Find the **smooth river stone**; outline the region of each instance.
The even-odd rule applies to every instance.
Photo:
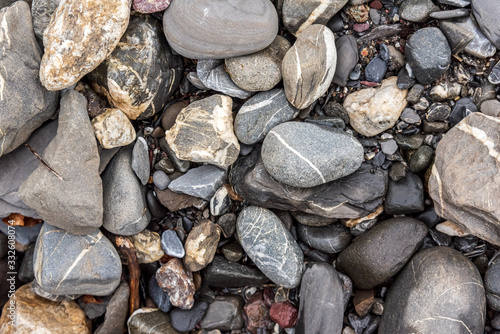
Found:
[[[343,177],[353,173],[359,168],[363,160],[363,147],[355,138],[345,132],[309,123],[295,122],[286,122],[275,127],[270,131],[263,142],[261,154],[264,165],[269,174],[278,181],[294,187],[308,188],[320,185]]]
[[[288,51],[283,59],[282,68],[283,81],[286,95],[291,104],[300,109],[304,109],[308,107],[326,92],[334,76],[336,67],[337,57],[334,34],[326,26],[315,24],[305,29],[297,39],[294,44]]]
[[[237,221],[237,236],[240,243],[247,254],[262,272],[275,283],[286,288],[293,288],[299,285],[302,274],[303,264],[303,254],[293,237],[280,220],[274,213],[267,209],[254,206],[248,206],[239,215]]]
[[[132,0],[101,1],[97,0],[64,0],[57,8],[43,35],[45,49],[40,68],[40,81],[49,90],[60,90],[68,87],[78,82],[82,77],[96,68],[114,49],[119,42],[128,25]],[[75,31],[83,32],[75,35]]]
[[[261,285],[268,282],[270,280],[257,269],[227,260],[224,256],[216,255],[211,263],[206,268],[202,270],[203,283],[210,287],[227,288],[235,288],[247,286]]]
[[[275,89],[266,92],[262,92],[256,95],[245,102],[236,115],[234,123],[234,129],[238,140],[247,145],[251,145],[260,141],[267,135],[272,128],[286,121],[290,121],[296,117],[299,111],[288,102],[283,89]]]
[[[185,0],[181,1],[173,1],[163,15],[164,32],[170,45],[176,52],[185,57],[195,59],[222,59],[237,56],[245,55],[259,51],[271,44],[278,32],[278,16],[275,8],[269,0],[224,0],[214,2],[210,0]]]
[[[204,317],[200,323],[200,327],[206,330],[210,330],[217,329],[223,331],[239,330],[244,326],[243,315],[243,309],[244,301],[242,297],[237,295],[229,295],[225,296],[216,296],[214,301],[210,304]]]
[[[152,116],[160,112],[170,97],[177,88],[180,82],[183,68],[183,63],[181,57],[173,55],[162,31],[161,23],[155,18],[149,15],[131,15],[128,27],[114,50],[90,75],[93,89],[97,92],[106,97],[112,106],[121,110],[131,119],[144,119]]]
[[[486,36],[490,41],[496,48],[500,48],[500,26],[498,23],[498,19],[500,16],[500,7],[498,2],[494,0],[472,0],[471,3],[474,16],[476,19],[479,26]]]
[[[2,22],[0,32],[0,91],[0,157],[12,151],[21,145],[28,139],[32,132],[38,128],[55,113],[58,102],[58,93],[48,91],[39,83],[38,74],[42,53],[34,35],[29,6],[25,2],[19,1],[9,7],[1,8],[0,13],[0,22]]]
[[[389,290],[378,331],[379,334],[409,333],[440,333],[483,334],[486,314],[486,303],[484,287],[479,271],[473,263],[456,250],[446,247],[434,247],[422,251],[415,255],[405,267]]]
[[[341,252],[344,248],[348,246],[352,238],[349,228],[339,223],[338,223],[327,226],[309,226],[301,224],[297,224],[297,234],[300,239],[309,246],[319,250],[325,253],[330,254]]]

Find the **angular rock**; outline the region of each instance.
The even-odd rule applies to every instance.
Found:
[[[206,313],[200,323],[200,328],[207,330],[217,329],[223,331],[239,330],[244,326],[243,315],[243,308],[244,302],[241,296],[228,296],[216,296],[214,301],[210,304]]]
[[[338,253],[348,246],[352,238],[350,231],[350,229],[339,223],[326,226],[318,227],[299,224],[297,226],[297,233],[300,240],[301,240],[309,246],[328,254]]]
[[[169,315],[157,309],[145,308],[140,308],[133,313],[129,318],[127,322],[128,330],[128,334],[180,334],[173,328]]]
[[[467,17],[455,20],[454,21],[457,25],[473,33],[473,39],[467,45],[464,49],[466,53],[473,55],[480,58],[486,58],[491,57],[495,54],[496,50],[495,46],[491,43],[478,26],[476,21],[471,17]]]
[[[221,59],[254,53],[263,49],[272,43],[278,32],[278,17],[275,7],[268,0],[254,0],[237,4],[227,0],[215,2],[208,0],[188,0],[186,1],[173,1],[163,15],[164,32],[171,47],[178,53],[185,57],[195,59]],[[186,25],[190,25],[191,29],[185,30]]]
[[[146,185],[149,179],[150,175],[150,168],[149,151],[147,142],[143,137],[139,137],[134,145],[133,149],[132,154],[131,166],[137,176],[143,185]]]
[[[263,163],[267,171],[278,181],[294,187],[308,188],[320,185],[346,176],[356,171],[362,163],[363,157],[363,149],[361,144],[353,137],[345,132],[304,122],[286,122],[273,128],[266,137],[263,143],[261,154]]]
[[[156,304],[160,310],[166,313],[170,311],[173,307],[170,301],[170,298],[167,292],[164,291],[159,285],[155,275],[152,275],[148,283],[148,294],[153,300]]]
[[[146,229],[141,232],[137,234],[133,235],[129,237],[133,244],[137,257],[139,263],[151,263],[160,260],[164,255],[161,245],[160,235],[157,233]]]
[[[335,41],[337,53],[337,61],[335,73],[332,82],[343,87],[347,86],[347,81],[351,72],[359,60],[357,43],[355,38],[351,35],[343,35]]]
[[[101,114],[92,119],[92,124],[96,137],[103,148],[108,149],[125,146],[133,142],[136,138],[136,132],[128,117],[119,109],[111,108],[107,108],[104,113]]]
[[[189,271],[185,270],[181,259],[173,258],[159,269],[156,273],[156,278],[159,285],[170,297],[170,301],[173,305],[182,309],[189,309],[193,307],[194,303],[194,298],[195,288],[192,273]]]
[[[209,208],[210,206],[210,211],[211,215],[216,216],[220,216],[226,213],[231,209],[232,205],[230,196],[227,188],[223,186],[217,190],[212,198],[211,197]]]
[[[57,107],[59,94],[47,91],[40,83],[38,76],[42,54],[34,35],[29,6],[22,0],[8,7],[0,9],[0,21],[3,22],[0,37],[0,66],[3,70],[0,75],[0,157],[12,151],[24,143],[37,128],[54,115]]]
[[[169,189],[161,190],[155,187],[155,193],[156,191],[158,201],[164,206],[171,212],[174,212],[185,208],[192,207],[201,208],[206,207],[206,201],[200,198],[195,197],[188,195],[174,192]]]
[[[206,313],[209,306],[206,301],[199,301],[190,309],[186,310],[182,309],[175,309],[170,312],[172,327],[181,332],[189,332],[193,330],[196,326],[203,318]]]
[[[36,211],[49,224],[62,228],[71,233],[80,235],[91,233],[101,226],[103,222],[103,192],[102,183],[99,173],[99,156],[94,133],[86,109],[86,99],[80,94],[74,91],[68,91],[62,98],[57,134],[43,153],[42,157],[52,169],[56,171],[59,177],[52,173],[47,167],[40,163],[38,167],[21,186],[18,193],[23,202]],[[79,135],[74,135],[77,130]]]
[[[416,212],[420,212],[424,210],[424,191],[422,181],[418,175],[408,172],[404,178],[397,181],[389,180],[388,190],[384,205],[385,212],[389,214],[403,214]]]
[[[209,165],[203,166],[191,169],[185,174],[174,180],[169,184],[168,188],[173,191],[208,200],[214,195],[216,191],[223,183],[226,178],[226,171],[217,167]]]
[[[185,255],[185,251],[184,246],[174,230],[167,230],[162,233],[161,240],[161,246],[163,250],[167,255],[178,258],[183,258]]]
[[[226,71],[223,60],[214,59],[198,60],[197,64],[196,73],[199,79],[205,87],[233,97],[244,99],[251,97],[251,92],[245,90],[236,85],[231,78],[230,74]]]
[[[282,68],[283,84],[288,101],[298,109],[304,109],[308,107],[327,91],[335,73],[337,58],[337,52],[335,46],[334,34],[326,27],[322,25],[316,24],[305,29],[299,36],[294,44],[288,51],[283,59]]]
[[[92,0],[69,0],[63,2],[55,11],[50,22],[43,35],[45,50],[40,67],[40,81],[49,90],[60,90],[68,87],[78,82],[82,77],[96,68],[113,50],[119,42],[129,23],[130,9],[132,0],[120,0],[109,2],[96,2]],[[87,32],[75,35],[75,31]]]
[[[500,28],[498,24],[498,18],[500,15],[500,9],[498,5],[499,4],[492,0],[471,0],[472,9],[474,16],[478,23],[481,29],[489,40],[496,48],[500,48]]]
[[[47,27],[53,14],[61,1],[62,0],[33,0],[31,4],[31,10],[33,25],[33,29],[36,35],[39,39],[43,40],[43,32]]]
[[[283,302],[278,302],[273,304],[270,309],[270,317],[274,322],[278,323],[281,328],[290,328],[295,326],[298,316],[298,311],[292,304],[287,301]]]
[[[400,17],[407,21],[421,23],[428,21],[431,13],[435,12],[441,9],[433,3],[432,0],[407,0],[402,3],[399,11]]]
[[[133,5],[133,9],[141,13],[147,14],[161,12],[165,10],[170,4],[171,0],[134,0]]]
[[[215,256],[211,264],[208,265],[202,272],[204,283],[211,287],[232,288],[242,287],[252,285],[262,285],[270,280],[266,277],[257,269],[242,265],[238,263],[229,261],[222,256]]]
[[[130,290],[129,286],[126,282],[122,282],[116,290],[113,295],[106,308],[103,324],[95,331],[95,334],[107,334],[122,333],[124,329],[127,317],[129,296],[130,294]]]
[[[215,255],[220,237],[220,230],[217,225],[208,220],[203,220],[189,232],[185,244],[185,250],[186,254],[184,258],[184,263],[189,270],[194,271],[198,271],[206,267],[213,259]]]

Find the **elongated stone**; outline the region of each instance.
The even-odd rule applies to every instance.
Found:
[[[262,285],[270,280],[257,269],[240,264],[236,262],[232,262],[221,256],[215,256],[211,264],[209,264],[206,268],[202,270],[203,282],[210,287],[229,288],[234,288],[252,285]]]

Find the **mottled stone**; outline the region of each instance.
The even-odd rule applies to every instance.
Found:
[[[308,226],[300,224],[297,225],[297,233],[300,240],[301,240],[309,246],[328,254],[341,252],[344,248],[348,246],[352,238],[350,231],[350,229],[339,223],[326,226],[317,227],[315,226]]]
[[[486,36],[490,41],[496,48],[500,48],[500,28],[498,24],[498,18],[500,15],[500,8],[497,3],[493,0],[471,0],[472,10],[475,18],[479,26]]]
[[[440,8],[433,3],[432,0],[405,0],[401,5],[399,12],[401,18],[408,21],[412,22],[423,23],[429,20],[431,12],[432,13],[440,10]]]
[[[53,14],[52,18],[43,35],[45,49],[40,68],[40,81],[49,90],[60,90],[68,87],[78,82],[82,77],[96,68],[113,50],[119,42],[129,23],[130,9],[132,0],[120,0],[109,2],[105,2],[93,0],[68,0],[61,3]],[[76,31],[86,32],[81,34],[75,34]]]
[[[358,53],[358,49],[356,39],[353,35],[343,35],[335,41],[337,52],[337,61],[335,73],[332,82],[336,84],[344,87],[347,85],[347,81],[352,70],[353,70],[359,59]]]
[[[209,208],[210,206],[210,212],[212,216],[220,216],[228,212],[231,208],[232,204],[230,196],[227,188],[224,186],[217,190],[213,196],[210,201]]]
[[[381,86],[376,88],[366,88],[352,93],[347,96],[344,102],[344,106],[349,115],[350,121],[350,125],[359,133],[368,137],[374,136],[394,126],[406,105],[406,100],[407,90],[402,90],[397,87],[397,77],[392,77],[383,80]]]
[[[141,232],[137,234],[133,235],[129,237],[133,244],[138,259],[138,263],[151,263],[157,261],[163,257],[164,253],[161,246],[161,242],[160,235],[157,233],[146,229]]]
[[[68,91],[61,100],[61,106],[57,134],[41,155],[50,167],[58,173],[59,177],[53,174],[47,167],[40,163],[38,167],[21,186],[18,193],[23,202],[35,210],[47,223],[64,229],[73,234],[85,234],[90,233],[101,226],[103,221],[103,194],[102,183],[99,173],[99,156],[94,133],[86,109],[87,101],[82,95],[74,91]],[[78,130],[78,137],[74,132]]]
[[[232,101],[229,97],[222,95],[212,95],[212,96],[192,103],[181,111],[173,127],[167,131],[165,137],[170,147],[180,159],[196,162],[206,162],[223,168],[229,166],[237,159],[240,147],[236,137],[233,132]]]
[[[25,2],[19,1],[9,7],[0,9],[0,20],[2,24],[2,29],[0,35],[0,67],[3,69],[0,74],[0,157],[12,151],[24,143],[32,133],[55,113],[58,101],[58,93],[49,92],[39,83],[38,74],[42,54],[34,35],[29,6]]]
[[[128,308],[128,304],[130,293],[129,285],[125,282],[122,282],[116,290],[111,298],[108,305],[107,304],[106,311],[104,317],[104,321],[102,325],[96,329],[95,334],[107,334],[122,333],[124,329],[127,317]]]
[[[186,253],[184,258],[184,262],[187,268],[192,271],[198,271],[206,267],[213,259],[215,255],[220,237],[220,229],[213,223],[209,220],[203,220],[200,224],[196,225],[188,234],[185,244],[185,249]]]
[[[300,283],[300,279],[302,274],[303,258],[302,252],[290,233],[276,215],[269,210],[253,206],[249,206],[244,209],[238,217],[237,224],[237,230],[238,240],[247,254],[253,261],[261,271],[275,283],[288,288],[296,287]]]
[[[173,191],[208,200],[214,195],[216,191],[223,183],[226,178],[226,171],[214,166],[208,165],[203,166],[191,169],[185,174],[174,180],[169,184],[168,188]]]
[[[53,14],[61,1],[62,0],[33,0],[31,5],[31,9],[33,25],[33,29],[37,37],[43,40],[43,32],[47,27]]]
[[[230,96],[244,99],[251,97],[251,92],[245,90],[236,85],[231,78],[230,74],[225,70],[224,60],[212,59],[208,59],[204,60],[200,59],[197,63],[196,73],[199,79],[206,88],[214,90]]]
[[[220,59],[249,54],[259,51],[271,44],[278,32],[278,16],[275,8],[271,2],[266,0],[239,1],[235,2],[227,0],[215,2],[208,0],[187,0],[185,1],[173,1],[164,13],[163,18],[164,31],[169,43],[174,50],[185,57],[195,59]],[[185,26],[191,27],[186,31]]]
[[[34,257],[34,272],[36,280],[42,289],[49,293],[58,295],[81,294],[87,294],[99,296],[105,296],[110,294],[116,289],[120,282],[122,268],[120,259],[116,250],[109,240],[98,230],[91,234],[78,236],[70,234],[59,228],[51,226],[45,222],[36,243]]]
[[[283,3],[283,22],[286,29],[296,36],[300,35],[306,28],[313,24],[317,24],[326,25],[331,18],[344,7],[348,0],[329,0],[325,1],[317,0],[310,1],[300,0],[285,0]]]
[[[165,10],[170,4],[171,0],[134,0],[133,4],[133,8],[134,10],[145,14],[161,12]]]
[[[473,263],[457,251],[447,247],[434,247],[420,252],[413,257],[397,278],[389,291],[385,304],[378,332],[382,334],[403,333],[483,333],[486,313],[484,290],[480,274]]]
[[[136,138],[136,133],[134,128],[127,116],[119,109],[111,108],[109,109],[105,109],[105,112],[92,119],[92,124],[96,137],[103,148],[109,149],[117,147],[125,146],[133,142]]]
[[[377,223],[374,227],[357,238],[355,242],[348,246],[339,256],[336,263],[336,269],[349,276],[352,280],[355,286],[362,289],[370,289],[381,284],[398,273],[404,266],[411,257],[418,249],[427,233],[427,227],[421,222],[413,218],[406,217],[402,218],[394,218]]]
[[[210,287],[229,288],[234,288],[255,285],[260,285],[268,282],[270,280],[258,270],[235,262],[231,262],[222,256],[217,255],[209,265],[202,271],[203,281],[206,284]]]
[[[195,288],[192,273],[184,268],[181,259],[173,258],[159,269],[156,273],[156,278],[159,285],[170,297],[170,301],[173,305],[182,309],[189,309],[193,307],[194,303],[194,298]]]
[[[157,309],[147,308],[140,308],[133,313],[129,318],[127,322],[128,330],[128,334],[179,334],[179,332],[173,328],[169,315]]]
[[[244,325],[242,313],[244,302],[241,296],[216,296],[214,301],[210,304],[206,313],[200,323],[200,328],[207,330],[218,329],[222,331],[228,331],[241,329]]]
[[[270,317],[274,322],[278,323],[281,328],[291,328],[295,326],[298,316],[298,311],[292,304],[287,301],[283,302],[278,302],[273,304],[270,309]]]
[[[253,334],[257,334],[257,330],[264,331],[269,330],[274,326],[269,316],[269,305],[266,301],[266,297],[264,293],[267,290],[257,290],[248,300],[246,305],[244,307],[244,319],[247,331]]]
[[[326,26],[316,24],[310,26],[303,31],[292,46],[288,51],[283,59],[282,68],[283,84],[288,101],[298,109],[303,109],[308,107],[327,91],[335,73],[337,58],[334,35]]]

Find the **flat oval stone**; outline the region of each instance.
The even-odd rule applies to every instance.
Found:
[[[323,127],[309,123],[288,122],[279,125],[272,129],[263,142],[261,155],[263,163],[267,171],[278,181],[291,186],[307,188],[323,184],[351,174],[359,168],[363,160],[363,147],[355,138],[344,132],[330,128]]]
[[[447,247],[434,247],[420,252],[412,258],[391,287],[384,305],[384,310],[378,331],[379,334],[407,333],[483,333],[486,313],[486,306],[485,293],[481,277],[477,268],[473,263],[457,251]]]
[[[177,233],[173,230],[167,230],[162,233],[161,240],[161,246],[163,250],[167,255],[178,258],[183,258],[185,255],[185,251],[184,246],[177,235]]]
[[[254,206],[244,208],[238,217],[237,222],[237,233],[239,242],[247,254],[253,261],[261,271],[275,283],[286,288],[292,288],[299,285],[302,273],[303,259],[303,254],[297,243],[278,217],[270,210]]]
[[[174,50],[185,57],[195,59],[221,59],[253,53],[261,50],[271,44],[278,32],[278,16],[275,8],[269,0],[223,0],[214,2],[210,0],[184,0],[182,1],[173,1],[164,13],[163,18],[164,31],[169,43]],[[191,29],[186,29],[187,25]]]
[[[297,224],[297,233],[300,239],[309,246],[319,250],[328,254],[337,253],[341,251],[348,246],[352,238],[350,231],[350,229],[339,223],[326,226],[308,226],[301,224]]]

